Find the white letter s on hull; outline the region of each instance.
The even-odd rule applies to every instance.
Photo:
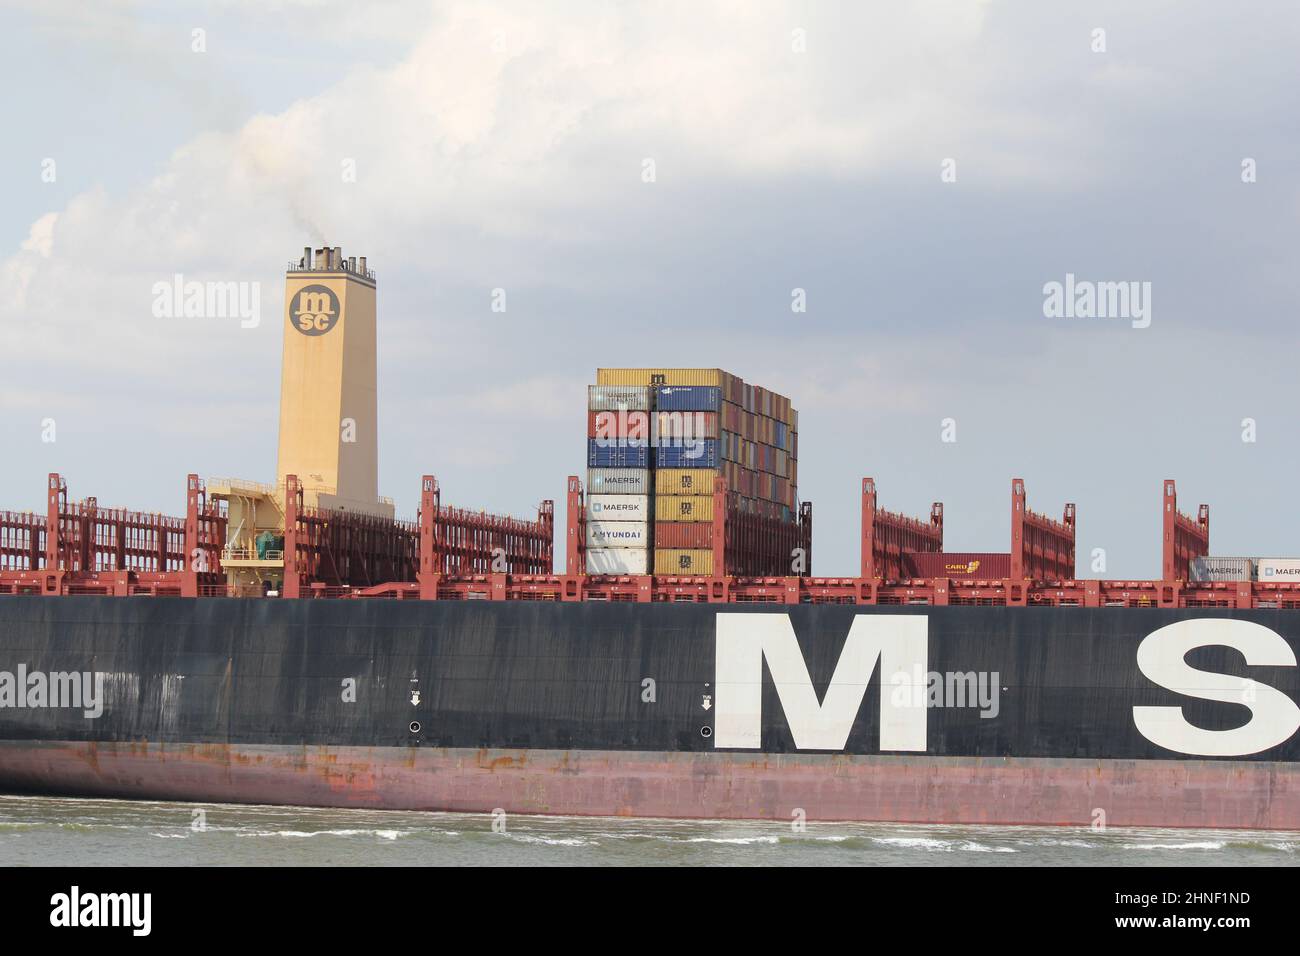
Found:
[[[1150,741],[1169,750],[1190,755],[1222,757],[1256,754],[1289,740],[1300,728],[1300,709],[1290,697],[1274,688],[1248,679],[1193,669],[1184,658],[1194,648],[1219,645],[1237,649],[1251,666],[1297,666],[1295,652],[1279,634],[1263,625],[1235,619],[1203,619],[1182,621],[1159,628],[1146,637],[1138,647],[1137,662],[1140,671],[1154,683],[1180,694],[1207,700],[1242,704],[1251,710],[1251,719],[1243,726],[1229,730],[1208,730],[1196,727],[1186,720],[1181,706],[1134,706],[1133,715],[1137,730]]]

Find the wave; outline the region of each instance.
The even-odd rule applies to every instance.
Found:
[[[1122,848],[1132,850],[1216,850],[1224,848],[1225,843],[1217,841],[1203,841],[1205,842],[1169,843],[1120,843],[1116,845]]]
[[[575,837],[547,837],[528,834],[506,833],[510,838],[518,842],[556,846],[599,846],[598,841]]]
[[[403,831],[382,829],[331,829],[311,831],[293,830],[249,830],[208,827],[210,831],[234,832],[237,837],[264,837],[309,838],[321,836],[338,836],[342,837],[361,836],[374,836],[387,840],[396,840],[400,835],[404,835]],[[405,833],[410,836],[411,830]]]

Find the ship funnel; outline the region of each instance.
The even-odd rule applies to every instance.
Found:
[[[303,489],[305,506],[392,515],[392,503],[378,501],[376,282],[367,271],[355,269],[356,259],[344,259],[342,247],[323,246],[318,249],[304,248],[303,268],[286,272],[277,484],[283,484],[287,475],[305,476]]]

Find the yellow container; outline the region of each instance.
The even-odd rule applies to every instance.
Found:
[[[713,497],[709,495],[655,495],[655,520],[675,522],[680,521],[713,521]]]
[[[732,376],[719,369],[661,368],[598,368],[596,385],[622,385],[645,386],[653,384],[680,386],[694,385],[725,386]]]
[[[661,495],[712,495],[714,480],[717,472],[712,469],[663,468],[655,471],[655,493]]]
[[[712,575],[712,550],[683,549],[656,549],[655,554],[655,575]]]
[[[729,402],[739,398],[738,389],[743,390],[744,380],[733,374],[717,368],[598,368],[596,384],[610,386],[649,386],[658,384],[676,386],[716,386],[722,388],[724,399]],[[769,390],[765,390],[758,395],[738,402],[746,412],[783,422],[794,431],[798,431],[798,414],[789,398]]]

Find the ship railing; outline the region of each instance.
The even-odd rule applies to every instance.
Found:
[[[245,479],[226,477],[209,477],[204,480],[209,488],[228,488],[232,491],[259,494],[265,496],[282,496],[286,485],[283,481],[275,484],[258,482]],[[303,491],[334,496],[337,492],[335,486],[299,484]],[[379,504],[395,508],[395,500],[389,496],[379,496],[377,500]]]
[[[208,477],[205,484],[210,487],[228,487],[233,491],[251,492],[268,496],[272,495],[283,494],[286,484],[283,480],[277,483],[264,483],[241,478],[219,477]],[[300,487],[303,491],[331,495],[336,494],[336,487],[319,484],[310,484],[300,483]]]
[[[228,487],[236,491],[252,492],[267,495],[273,495],[277,489],[275,485],[237,478],[221,477],[209,477],[205,479],[206,487]]]
[[[282,561],[284,557],[284,550],[267,550],[260,556],[256,548],[241,548],[229,547],[222,550],[222,562],[235,561],[254,561],[258,560],[273,561]]]
[[[292,260],[287,263],[286,271],[291,273],[302,272],[346,272],[353,275],[363,276],[372,281],[376,280],[376,272],[372,269],[350,268],[342,265],[339,269],[323,269],[314,264],[306,267],[300,260]]]

